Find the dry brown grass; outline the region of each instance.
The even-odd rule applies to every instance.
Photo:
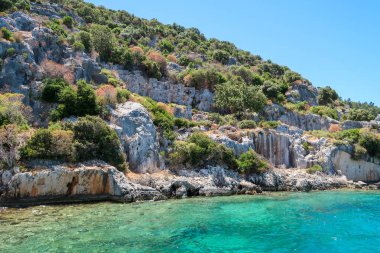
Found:
[[[44,71],[45,76],[48,77],[58,78],[62,78],[66,81],[71,84],[73,84],[75,80],[74,76],[71,70],[62,64],[57,63],[53,61],[45,59],[41,64],[41,66]]]

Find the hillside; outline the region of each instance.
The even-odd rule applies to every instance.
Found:
[[[380,180],[380,108],[372,104],[343,101],[331,87],[317,88],[308,80],[292,70],[237,48],[232,43],[207,38],[196,28],[185,28],[177,24],[165,25],[156,20],[147,20],[136,17],[125,11],[113,11],[77,0],[35,1],[20,0],[16,1],[0,0],[0,90],[0,156],[2,163],[1,191],[7,198],[14,199],[19,186],[25,183],[23,197],[44,197],[55,181],[42,172],[30,180],[23,173],[60,166],[56,173],[66,173],[68,168],[76,168],[71,175],[54,185],[67,185],[68,189],[55,189],[57,197],[66,192],[75,195],[74,185],[80,184],[84,190],[88,181],[94,194],[128,194],[128,200],[139,199],[129,191],[142,191],[140,198],[145,199],[152,191],[155,198],[159,199],[157,191],[166,196],[205,195],[232,193],[253,192],[264,190],[298,190],[325,189],[350,185],[341,175],[349,180],[371,182]],[[111,169],[94,177],[81,171],[81,165],[98,159],[90,169],[112,165],[125,174],[131,182],[145,186],[126,186],[124,177]],[[118,185],[122,181],[123,188],[109,191],[109,184]],[[102,189],[93,186],[94,180],[102,184]],[[39,186],[41,179],[51,182]]]

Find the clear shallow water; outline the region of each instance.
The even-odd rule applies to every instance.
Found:
[[[380,192],[338,192],[296,193],[285,193],[266,196],[243,196],[203,198],[134,204],[117,204],[107,203],[65,206],[42,206],[23,209],[9,209],[0,213],[0,252],[380,252]]]

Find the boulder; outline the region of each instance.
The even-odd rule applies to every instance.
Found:
[[[32,31],[36,26],[36,21],[26,14],[21,12],[14,12],[11,16],[11,17],[14,21],[14,25],[18,30],[25,31]]]
[[[117,132],[123,146],[124,150],[128,156],[128,160],[131,171],[132,170],[139,173],[153,172],[158,170],[159,166],[159,148],[157,132],[152,120],[150,117],[148,112],[141,104],[133,102],[128,102],[118,105],[115,110],[111,110],[111,123]]]
[[[289,90],[286,94],[287,98],[290,102],[296,103],[306,101],[309,105],[314,106],[318,105],[317,96],[318,96],[318,92],[317,88],[304,82],[300,81],[295,81],[292,85]]]

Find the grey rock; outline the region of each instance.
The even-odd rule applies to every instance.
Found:
[[[21,12],[14,12],[11,16],[12,19],[14,19],[14,25],[18,30],[25,31],[32,31],[36,26],[36,21],[26,14],[25,14]]]
[[[294,82],[296,83],[293,83],[286,95],[288,100],[291,102],[296,103],[305,101],[309,103],[309,105],[313,106],[318,105],[317,97],[318,95],[318,89],[313,86],[306,83],[298,82]]]
[[[117,133],[122,143],[124,150],[127,154],[130,167],[133,171],[141,173],[158,171],[159,165],[159,149],[157,132],[147,110],[140,104],[132,102],[125,102],[127,103],[117,105],[116,109],[111,110],[111,122]]]
[[[3,185],[7,185],[11,180],[13,175],[12,170],[7,170],[3,172],[2,175],[1,180],[2,178],[2,183]]]

